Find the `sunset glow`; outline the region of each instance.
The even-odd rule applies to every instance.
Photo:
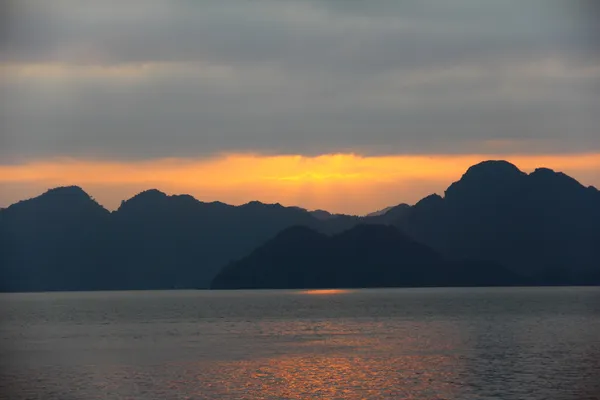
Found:
[[[110,210],[119,206],[121,200],[128,198],[145,189],[156,188],[171,194],[190,194],[203,201],[221,201],[233,204],[241,204],[253,200],[354,214],[362,214],[402,202],[413,203],[433,192],[441,193],[452,182],[458,180],[468,167],[485,159],[507,159],[526,172],[542,166],[569,174],[587,185],[600,186],[600,154],[526,155],[402,155],[370,157],[353,154],[331,154],[314,157],[295,155],[281,155],[275,156],[244,154],[232,154],[204,159],[163,159],[151,161],[126,162],[68,159],[45,160],[21,164],[0,166],[0,204],[4,207],[24,198],[35,196],[52,187],[67,185],[80,185]]]
[[[351,293],[351,290],[345,289],[310,289],[312,290],[307,290],[299,292],[302,294],[311,295],[331,295],[346,294]]]

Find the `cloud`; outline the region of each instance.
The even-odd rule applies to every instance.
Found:
[[[600,56],[594,44],[599,37],[591,9],[582,10],[585,3],[511,0],[485,3],[470,0],[402,2],[385,0],[374,2],[325,0],[187,1],[145,0],[89,2],[81,0],[20,0],[11,3],[0,56],[0,118],[2,122],[0,164],[58,156],[124,160],[172,157],[209,157],[215,154],[247,152],[314,155],[350,151],[368,155],[381,154],[493,152],[487,143],[511,141],[514,151],[526,153],[591,151],[600,149],[598,130],[600,102]]]

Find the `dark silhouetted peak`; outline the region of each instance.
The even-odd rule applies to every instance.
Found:
[[[243,205],[247,206],[262,206],[266,205],[266,204],[256,200],[252,200],[254,201],[250,201],[247,203]]]
[[[463,176],[462,179],[477,178],[479,177],[503,179],[513,177],[518,177],[526,174],[520,170],[512,163],[502,160],[488,160],[475,165],[471,166]]]
[[[298,206],[288,206],[287,208],[296,210],[304,212],[310,212],[306,209]]]
[[[542,185],[547,185],[556,189],[570,190],[571,189],[581,189],[585,188],[577,180],[561,172],[555,172],[554,170],[547,168],[538,168],[530,174],[530,178],[535,182]]]
[[[392,206],[373,213],[371,213],[363,217],[363,221],[367,223],[373,224],[396,225],[402,220],[406,218],[410,215],[412,207],[409,205],[403,203],[396,206]]]
[[[89,210],[109,213],[79,186],[67,186],[50,189],[38,197],[33,198],[16,203],[7,208],[7,211],[14,212],[26,211],[35,213],[44,212],[60,214],[85,211]]]
[[[185,207],[186,206],[193,206],[199,204],[201,204],[197,199],[190,195],[174,195],[172,196],[168,196],[173,202],[179,206]]]
[[[194,202],[197,201],[193,196],[185,194],[181,194],[183,195],[173,195],[172,197],[179,200]]]
[[[556,173],[555,171],[549,168],[541,167],[540,168],[536,168],[532,174],[532,175],[536,174],[543,175],[555,175]]]
[[[64,199],[89,199],[91,198],[81,187],[77,186],[66,186],[60,187],[50,189],[39,197],[52,197]]]
[[[121,205],[118,210],[119,211],[127,210],[132,208],[141,207],[155,207],[164,204],[168,197],[166,194],[156,189],[149,189],[138,194],[127,200],[122,201]]]
[[[236,207],[238,215],[244,219],[245,223],[250,223],[250,220],[258,219],[266,217],[283,218],[303,216],[301,218],[310,218],[310,214],[307,210],[297,207],[290,207],[284,206],[279,203],[267,204],[269,203],[263,203],[259,201],[252,201],[237,207]]]
[[[200,210],[210,210],[214,211],[228,207],[214,203],[203,203],[199,201],[191,195],[168,195],[156,189],[152,189],[140,193],[128,200],[123,202],[117,212],[132,213],[140,217],[158,214],[173,217],[175,214],[181,218],[189,218]]]
[[[396,220],[404,217],[410,212],[411,206],[403,203],[393,207],[390,207],[382,214],[386,219],[391,220]]]
[[[93,198],[80,187],[76,186],[66,186],[64,187],[59,187],[48,190],[47,192],[38,197],[39,201],[52,202],[58,204],[62,204],[67,207],[77,204],[86,205],[96,205],[101,207]]]
[[[240,207],[252,209],[267,209],[284,208],[281,204],[277,203],[271,204],[263,203],[259,201],[251,201],[247,203],[240,206]]]
[[[445,193],[445,197],[450,200],[465,201],[468,197],[473,201],[478,197],[483,197],[491,199],[497,196],[506,194],[522,183],[527,176],[527,174],[521,171],[514,165],[506,161],[497,161],[494,160],[482,162],[469,168],[459,181],[452,183]]]
[[[163,199],[168,197],[167,194],[156,189],[151,189],[141,192],[130,199],[127,201],[149,201],[157,199]]]
[[[326,220],[337,217],[336,216],[336,215],[330,213],[330,212],[323,210],[313,210],[315,211],[310,211],[310,214],[314,217],[320,220]]]
[[[422,199],[418,202],[416,203],[414,207],[418,209],[423,208],[428,208],[432,206],[436,206],[441,204],[443,203],[443,199],[440,195],[436,194],[432,194]]]
[[[405,205],[406,204],[401,204],[398,206],[390,206],[374,212],[368,213],[370,214],[365,215],[365,217],[375,217],[384,215],[389,211],[397,207],[400,207]]]
[[[524,172],[520,171],[516,166],[506,161],[484,161],[469,168],[459,181],[452,185],[448,190],[449,192],[455,184],[474,184],[495,185],[507,182],[513,182],[527,175]]]
[[[226,203],[219,201],[212,201],[214,202],[204,203],[206,204],[215,205],[213,206],[230,207],[234,207]]]

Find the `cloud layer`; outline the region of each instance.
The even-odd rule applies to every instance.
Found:
[[[382,0],[375,2],[324,0],[135,1],[21,0],[9,3],[0,56],[0,118],[2,125],[0,164],[19,163],[56,156],[89,159],[136,160],[171,157],[207,157],[225,153],[303,154],[310,155],[352,151],[362,154],[550,153],[600,151],[600,95],[600,54],[596,45],[600,37],[593,3],[539,0],[484,2],[472,0],[403,2]]]

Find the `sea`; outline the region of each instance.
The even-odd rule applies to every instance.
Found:
[[[157,291],[0,294],[0,397],[4,399],[82,400],[93,399],[426,399],[576,400],[600,399],[600,287],[549,287],[541,288],[438,288],[416,289],[206,291]]]

